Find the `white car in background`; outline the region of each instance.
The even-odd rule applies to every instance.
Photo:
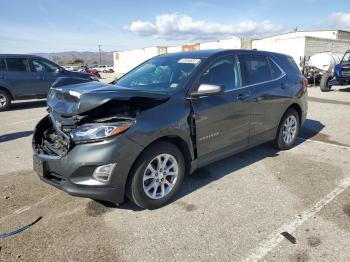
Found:
[[[91,68],[94,69],[98,71],[98,72],[109,73],[113,73],[114,71],[114,69],[112,65],[98,65]]]
[[[78,71],[79,67],[80,66],[63,66],[63,68],[69,71]]]

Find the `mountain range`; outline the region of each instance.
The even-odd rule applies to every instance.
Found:
[[[68,52],[46,53],[35,53],[35,55],[41,56],[46,58],[60,65],[92,65],[96,64],[109,65],[113,65],[113,52],[101,52],[101,63],[100,60],[100,56],[99,52],[93,52],[85,51],[87,52],[70,51],[66,51]]]

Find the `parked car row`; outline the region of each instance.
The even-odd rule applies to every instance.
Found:
[[[92,74],[80,72],[72,72],[67,70],[51,61],[41,57],[33,55],[9,55],[0,55],[0,111],[7,109],[11,104],[11,102],[15,100],[39,98],[44,98],[46,97],[51,86],[55,80],[62,77],[69,78],[77,78],[82,79],[85,81],[98,81],[98,78]]]
[[[65,69],[71,71],[85,71],[86,69],[87,68],[93,70],[95,70],[97,72],[109,73],[113,73],[114,71],[114,69],[112,65],[94,65],[92,66],[64,66]]]

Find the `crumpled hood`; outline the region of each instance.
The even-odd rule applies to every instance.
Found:
[[[55,83],[49,92],[47,99],[47,103],[50,109],[51,110],[60,115],[69,117],[70,116],[78,115],[98,107],[112,100],[129,100],[133,98],[146,98],[163,101],[169,98],[170,94],[160,93],[152,93],[141,91],[133,90],[113,85],[97,82],[88,82],[78,83],[72,81],[73,84],[60,85],[60,82]]]

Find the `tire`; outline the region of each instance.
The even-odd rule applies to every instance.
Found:
[[[275,139],[273,143],[274,147],[279,150],[287,150],[293,147],[298,136],[300,128],[300,118],[298,113],[295,109],[291,108],[286,111],[281,120],[278,129]],[[293,130],[292,125],[289,130],[289,133],[286,125],[288,126],[287,120],[288,121],[293,121],[294,125],[294,133]],[[283,133],[289,134],[291,137],[283,135],[285,134]]]
[[[328,85],[329,80],[332,79],[332,74],[328,73],[326,73],[322,75],[320,83],[320,88],[322,92],[329,92],[331,90],[331,86]]]
[[[173,196],[178,192],[183,180],[185,172],[185,164],[183,155],[179,148],[173,144],[166,142],[159,142],[147,148],[143,151],[135,163],[130,173],[127,185],[127,197],[139,207],[147,209],[156,209],[168,204]],[[158,162],[159,158],[165,162],[165,157],[169,157],[169,160],[164,164],[170,169],[167,173],[165,168],[162,172],[161,168],[157,168],[158,163],[162,163],[162,161]],[[169,168],[172,164],[175,167]]]
[[[12,100],[11,102],[11,98],[8,92],[1,90],[0,91],[0,111],[4,111],[8,109],[10,107]]]

